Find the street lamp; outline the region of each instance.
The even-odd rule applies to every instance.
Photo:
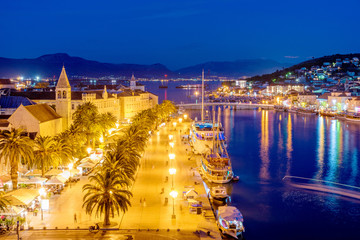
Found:
[[[176,219],[176,217],[174,209],[174,201],[178,194],[178,192],[174,190],[173,189],[170,193],[170,195],[173,199],[173,210],[172,219]]]
[[[173,149],[174,145],[174,142],[170,142],[169,144]]]
[[[171,140],[173,139],[173,135],[170,135],[168,136],[170,141]]]
[[[179,123],[182,123],[182,120],[184,119],[180,118],[179,117],[179,121],[178,119]]]
[[[175,154],[174,153],[170,153],[169,155],[169,159],[172,160],[176,159],[175,158]]]
[[[184,114],[183,118],[184,116],[184,120],[186,120],[188,116],[186,115],[188,114]]]
[[[40,199],[41,216],[41,220],[43,220],[43,209],[42,202],[42,198],[45,197],[46,193],[45,187],[44,189],[43,187],[39,189]]]
[[[177,123],[175,122],[173,122],[173,125],[176,131],[176,127]]]
[[[87,153],[90,154],[92,150],[92,148],[90,147],[87,148]]]
[[[176,169],[174,168],[170,168],[169,170],[169,174],[172,175],[172,190],[174,187],[174,176],[176,173]]]

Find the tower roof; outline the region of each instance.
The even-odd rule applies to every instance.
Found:
[[[133,73],[130,81],[135,81],[135,78]]]
[[[63,66],[60,76],[57,83],[56,88],[70,88],[70,86],[69,82],[65,69],[65,67]]]

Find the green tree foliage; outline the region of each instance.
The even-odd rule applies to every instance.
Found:
[[[10,131],[2,131],[0,134],[0,158],[4,158],[6,163],[10,162],[11,172],[10,174],[13,186],[13,189],[17,189],[18,169],[19,164],[21,159],[25,165],[25,163],[31,163],[33,156],[33,149],[32,147],[33,143],[31,139],[25,135],[24,136],[23,130],[19,129],[13,129]]]
[[[60,139],[56,140],[57,139],[49,136],[37,136],[34,141],[34,159],[33,164],[38,168],[42,170],[42,177],[44,177],[46,171],[51,167],[56,167],[62,164],[66,164],[71,155],[71,150],[64,140]]]

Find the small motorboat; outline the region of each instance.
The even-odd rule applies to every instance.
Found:
[[[231,179],[234,181],[239,181],[239,179],[240,179],[238,175],[236,175]]]
[[[230,206],[221,206],[218,208],[217,215],[217,224],[222,234],[231,236],[232,237],[238,239],[238,237],[242,235],[245,230],[244,226],[243,225],[243,217],[241,213],[236,207]]]
[[[215,186],[217,187],[212,187],[210,191],[210,197],[213,199],[219,200],[223,201],[227,199],[229,196],[227,193],[226,188],[223,186]]]

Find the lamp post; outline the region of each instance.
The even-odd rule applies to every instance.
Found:
[[[172,189],[174,189],[174,176],[176,173],[176,169],[174,168],[170,168],[169,170],[169,174],[172,175]]]
[[[178,194],[178,192],[174,190],[173,189],[170,193],[170,195],[173,199],[173,210],[172,219],[176,219],[176,217],[174,209],[174,201]]]
[[[40,199],[41,216],[41,220],[43,220],[43,212],[42,199],[46,194],[46,192],[45,187],[44,189],[43,187],[39,189]]]

